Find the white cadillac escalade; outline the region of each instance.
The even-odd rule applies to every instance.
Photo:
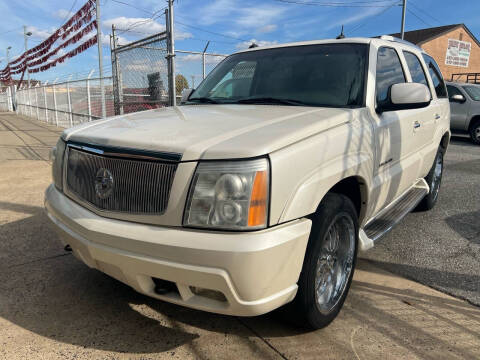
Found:
[[[435,61],[419,48],[391,37],[377,39],[363,38],[306,42],[251,49],[233,54],[220,63],[196,89],[185,94],[182,106],[157,109],[100,120],[65,130],[52,152],[54,182],[46,191],[45,207],[64,244],[84,263],[109,275],[154,298],[206,311],[243,316],[262,314],[287,304],[292,314],[314,328],[326,326],[338,313],[347,295],[354,271],[358,250],[367,250],[413,208],[428,210],[433,207],[438,197],[443,168],[443,156],[448,146],[450,110],[444,81]]]

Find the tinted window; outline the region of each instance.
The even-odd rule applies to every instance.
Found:
[[[378,50],[377,58],[376,81],[376,94],[377,106],[388,101],[388,93],[391,85],[406,82],[400,60],[396,51],[393,48],[383,47]]]
[[[480,101],[480,87],[474,86],[463,86],[463,88],[471,98],[475,101]]]
[[[248,96],[256,66],[256,62],[250,61],[241,61],[231,68],[215,86],[211,91],[212,97],[218,97],[222,98],[227,97],[235,97]]]
[[[427,86],[429,86],[428,85],[424,71],[419,59],[416,55],[410,52],[405,52],[404,50],[404,54],[413,82],[417,83],[421,83]]]
[[[463,95],[459,89],[453,86],[449,85],[447,85],[447,89],[449,98],[450,98],[455,95]]]
[[[364,87],[368,49],[368,45],[362,44],[327,44],[287,47],[250,51],[231,55],[219,64],[207,77],[189,99],[189,103],[204,102],[207,98],[219,103],[242,103],[246,100],[250,103],[258,98],[257,103],[265,104],[274,99],[292,100],[297,103],[313,106],[330,106],[341,107],[364,106]]]
[[[447,93],[444,81],[439,68],[434,59],[429,56],[423,53],[423,57],[428,68],[430,75],[431,76],[436,93],[438,98],[443,98],[447,97]]]

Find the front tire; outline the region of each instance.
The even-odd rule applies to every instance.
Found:
[[[425,179],[428,184],[430,188],[429,192],[422,200],[417,207],[416,210],[423,211],[427,211],[432,209],[435,205],[437,201],[442,179],[444,166],[443,155],[444,157],[444,150],[440,147],[437,152],[434,162],[430,170]]]
[[[324,198],[317,213],[312,216],[313,223],[302,270],[298,284],[298,292],[292,304],[296,322],[314,329],[322,328],[328,325],[337,315],[342,307],[348,293],[352,279],[356,262],[358,237],[358,216],[352,201],[344,195],[329,193]]]
[[[473,121],[469,129],[469,133],[472,140],[475,144],[480,145],[480,119],[477,119]]]

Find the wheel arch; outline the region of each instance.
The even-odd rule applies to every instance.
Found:
[[[451,135],[449,131],[448,131],[444,133],[440,141],[440,147],[443,149],[444,153],[447,149],[450,142]]]
[[[468,128],[469,133],[474,124],[478,122],[479,120],[480,122],[480,115],[475,115],[471,117],[469,121]]]
[[[335,193],[344,195],[350,199],[354,205],[357,211],[359,223],[365,218],[368,201],[368,190],[366,182],[361,176],[350,176],[341,180],[334,185],[327,191],[325,195],[329,193]],[[321,200],[317,208],[321,206]]]

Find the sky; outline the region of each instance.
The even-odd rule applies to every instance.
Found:
[[[401,0],[187,0],[174,0],[175,24],[175,47],[179,50],[202,51],[209,40],[208,53],[228,54],[247,47],[253,42],[262,45],[318,39],[335,38],[339,33],[343,24],[346,37],[371,36],[399,32],[401,20]],[[37,45],[68,19],[69,15],[83,6],[85,0],[24,0],[20,1],[0,0],[0,11],[2,15],[0,26],[0,69],[5,66],[6,47],[11,46],[10,59],[24,52],[23,24],[33,33],[29,40],[29,48]],[[109,38],[112,24],[117,26],[120,44],[133,41],[165,29],[165,18],[162,10],[167,4],[165,0],[100,0],[103,37],[103,54],[104,68],[107,74],[111,73]],[[406,31],[429,27],[460,23],[464,23],[480,39],[480,0],[407,0]],[[71,73],[75,79],[85,77],[91,69],[95,69],[94,75],[98,75],[98,51],[96,46],[75,57],[42,73],[32,74],[32,78],[42,80],[66,79]],[[179,55],[177,59],[177,72],[185,75],[191,84],[200,82],[202,70],[200,58],[195,55]],[[211,69],[221,58],[209,57],[207,70]],[[339,6],[346,4],[350,7]]]

